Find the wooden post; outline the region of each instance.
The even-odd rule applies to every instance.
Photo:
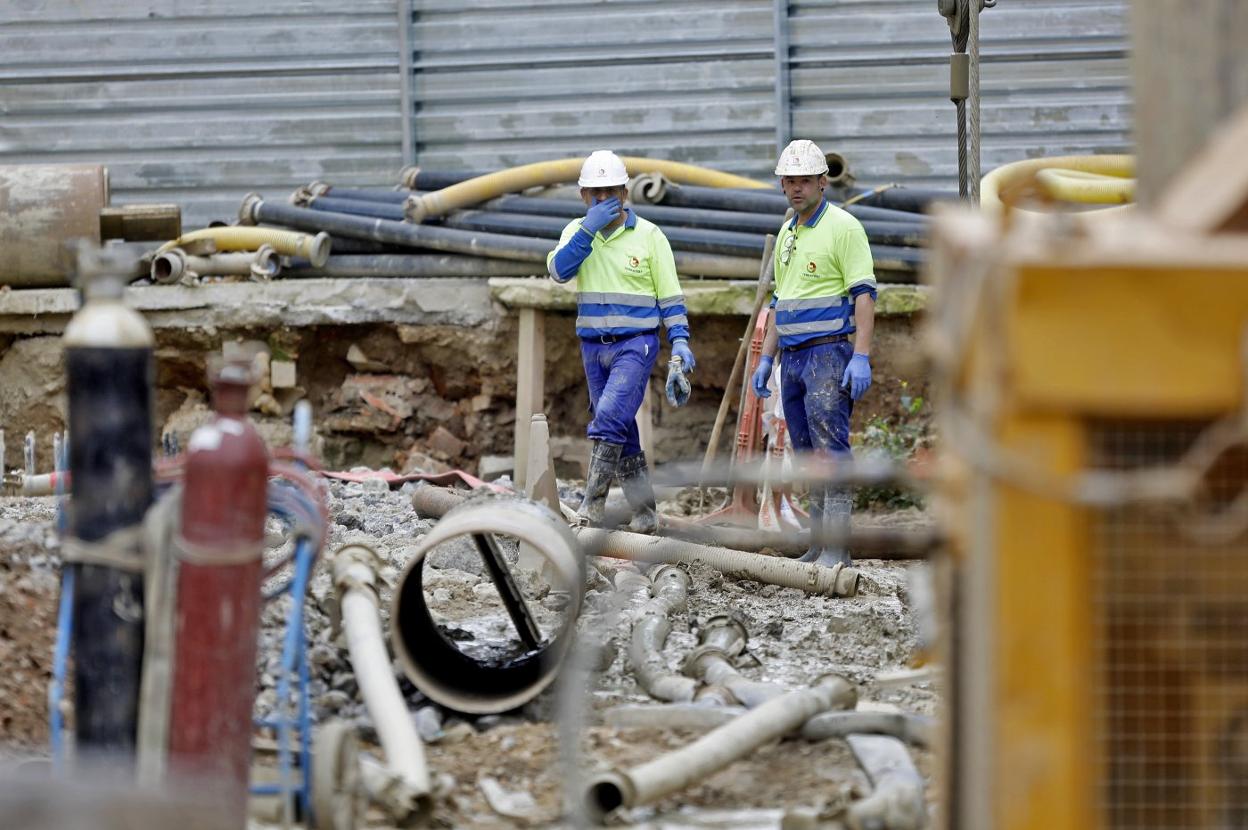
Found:
[[[545,326],[544,311],[532,308],[521,308],[519,312],[519,327],[517,357],[517,383],[514,440],[513,479],[517,489],[523,491],[526,486],[529,434],[532,415],[543,411],[544,389],[544,365]]]
[[[638,428],[640,445],[650,464],[654,464],[653,447],[652,406],[652,385],[648,380],[641,405],[636,415],[636,421]]]
[[[1137,149],[1138,201],[1151,208],[1168,183],[1201,148],[1216,128],[1248,100],[1248,10],[1244,0],[1134,0],[1131,9],[1132,63],[1134,86],[1134,127]]]

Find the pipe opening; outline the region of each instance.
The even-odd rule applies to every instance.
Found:
[[[592,819],[600,823],[611,813],[625,804],[624,792],[617,782],[610,780],[601,780],[592,784],[587,793],[587,809]]]
[[[496,503],[464,505],[449,513],[425,539],[403,574],[392,604],[391,631],[396,653],[410,679],[426,696],[457,711],[478,714],[505,712],[528,702],[550,684],[569,645],[580,604],[583,578],[566,525],[554,530],[558,517],[538,513],[534,504]]]

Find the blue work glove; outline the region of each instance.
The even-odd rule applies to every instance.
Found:
[[[620,216],[622,206],[619,198],[613,198],[603,201],[597,202],[589,208],[585,216],[581,221],[581,226],[591,234],[595,234],[614,221]]]
[[[682,337],[674,340],[671,346],[672,356],[681,358],[685,372],[692,372],[696,366],[696,361],[686,339]]]
[[[768,384],[772,373],[774,361],[774,357],[769,355],[762,355],[758,366],[753,374],[751,384],[756,395],[761,398],[768,398],[771,394]]]
[[[669,368],[665,387],[666,397],[671,406],[680,407],[687,403],[691,392],[691,386],[683,371],[681,358],[674,355],[669,362]]]
[[[872,372],[868,356],[860,353],[854,353],[844,373],[842,388],[849,386],[852,400],[857,401],[866,393],[872,382]]]

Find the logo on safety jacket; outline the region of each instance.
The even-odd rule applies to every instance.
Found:
[[[640,260],[635,256],[630,256],[628,261],[630,267],[635,269],[640,267]]]
[[[813,261],[809,261],[807,265],[807,272],[814,274],[817,270],[817,264]]]

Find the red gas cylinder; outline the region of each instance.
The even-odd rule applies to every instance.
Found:
[[[241,828],[246,821],[261,591],[262,555],[267,504],[268,452],[261,438],[245,414],[252,375],[249,364],[229,363],[213,379],[215,417],[192,433],[187,446],[180,531],[174,546],[179,565],[172,700],[170,718],[169,769],[176,782],[194,789],[234,813]]]

